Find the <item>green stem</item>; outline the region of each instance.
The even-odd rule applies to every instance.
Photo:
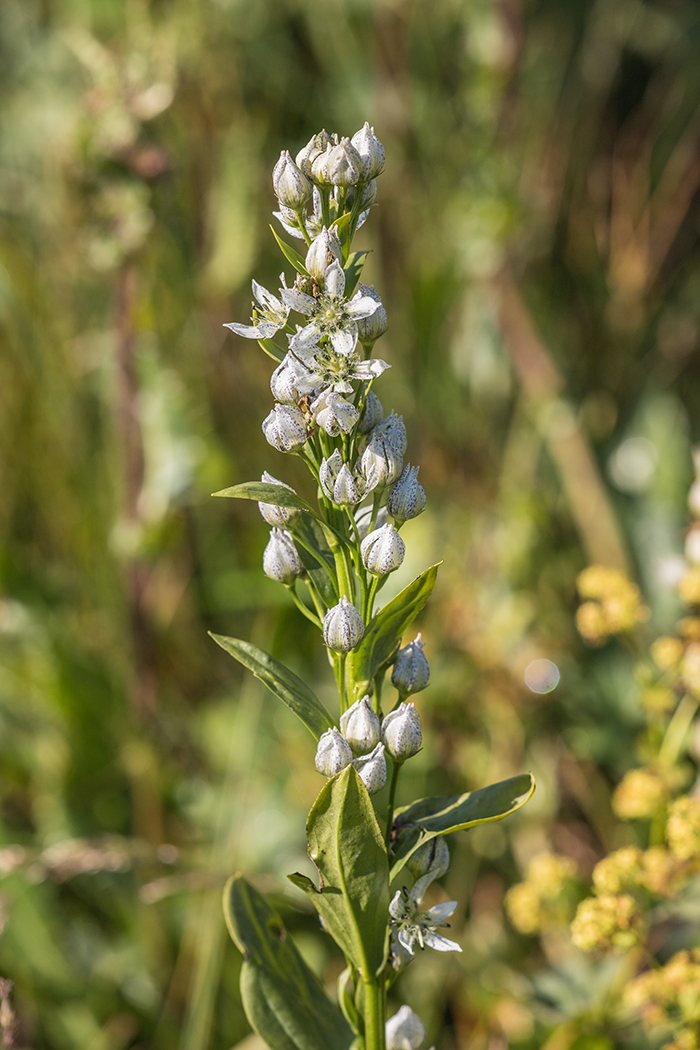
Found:
[[[295,583],[286,586],[288,591],[297,607],[308,620],[321,630],[322,627],[322,623],[318,616],[309,610],[297,594],[295,588]]]
[[[342,714],[346,711],[348,707],[347,686],[345,670],[347,654],[343,652],[338,654],[337,664],[338,664],[337,676],[340,704],[340,713]]]
[[[687,693],[682,699],[668,725],[659,753],[659,761],[661,765],[670,767],[677,761],[682,745],[698,706],[698,700]]]
[[[305,582],[309,590],[321,624],[325,616],[326,611],[325,604],[311,578],[307,576]],[[334,586],[336,583],[335,578],[334,580]]]
[[[368,980],[364,979],[364,986],[365,1050],[385,1050],[385,1029],[384,1024],[385,1002],[385,994],[383,983],[375,979]]]
[[[372,617],[373,607],[376,594],[383,578],[379,577],[372,577],[372,581],[366,595],[365,607],[363,609],[363,619],[366,625]]]
[[[305,225],[303,214],[303,209],[299,208],[301,209],[296,210],[295,213],[299,221],[300,231],[301,231],[306,242],[307,246],[311,246],[312,242]]]
[[[390,784],[385,833],[385,844],[388,852],[390,845],[394,812],[396,791],[399,777],[403,762],[402,763],[394,759],[393,764],[392,778]]]

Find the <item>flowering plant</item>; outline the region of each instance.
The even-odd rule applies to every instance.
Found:
[[[315,768],[327,779],[306,821],[309,853],[319,873],[319,885],[297,872],[289,880],[312,901],[326,930],[344,953],[347,965],[338,982],[338,1006],[331,1002],[284,930],[280,916],[240,874],[225,887],[225,911],[232,936],[245,957],[240,985],[248,1020],[272,1050],[419,1049],[427,1036],[420,1018],[405,1004],[387,1021],[387,992],[419,948],[461,952],[460,946],[440,932],[458,904],[452,900],[420,910],[427,887],[449,869],[447,834],[508,816],[527,801],[535,787],[529,773],[462,795],[424,798],[397,809],[395,799],[401,768],[422,748],[422,722],[411,697],[428,686],[430,670],[420,635],[401,648],[401,639],[434,590],[438,564],[427,569],[381,608],[375,608],[380,589],[406,555],[401,527],[423,511],[427,500],[415,467],[403,463],[408,443],[402,417],[386,413],[372,386],[390,366],[372,351],[387,328],[386,311],[374,287],[359,283],[367,251],[352,251],[353,238],[370,213],[384,165],[384,149],[368,123],[350,139],[319,132],[294,159],[284,150],[272,174],[280,210],[274,213],[286,233],[306,245],[305,257],[275,234],[284,257],[297,273],[291,288],[282,274],[278,297],[254,281],[252,323],[227,325],[238,336],[255,340],[275,363],[270,385],[275,402],[261,429],[276,451],[301,457],[311,474],[314,497],[307,499],[265,471],[261,481],[238,484],[215,495],[255,500],[272,533],[263,557],[264,573],[285,586],[300,612],[320,630],[335,676],[339,699],[338,717],[330,713],[303,681],[266,652],[243,640],[216,635],[214,640],[252,672],[302,720],[316,742]],[[389,670],[395,695],[385,700],[383,685]],[[290,313],[301,314],[302,324],[290,324]]]

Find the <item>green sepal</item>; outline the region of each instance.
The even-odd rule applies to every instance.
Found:
[[[285,486],[264,482],[245,482],[216,492],[211,495],[218,497],[239,498],[268,503],[287,508],[292,508],[314,513],[312,507],[292,490]]]
[[[277,346],[273,339],[258,339],[258,343],[262,350],[271,358],[278,363],[281,363],[287,352]]]
[[[428,841],[436,837],[502,819],[521,808],[530,798],[535,790],[534,777],[529,773],[520,775],[475,791],[459,795],[430,797],[418,800],[410,805],[397,809],[394,820],[394,829],[397,837],[391,874],[391,880],[396,877],[415,850]]]
[[[341,1012],[327,997],[315,976],[304,961],[287,932],[279,915],[268,903],[239,873],[228,881],[224,893],[224,912],[231,936],[244,957],[241,975],[241,994],[247,1017],[255,1030],[272,1050],[349,1050],[355,1036]]]
[[[288,706],[306,726],[317,741],[324,732],[337,723],[308,686],[291,671],[263,650],[248,642],[234,638],[209,633],[215,642],[254,674],[268,689]]]
[[[354,700],[369,692],[372,679],[391,656],[405,631],[425,605],[435,585],[440,562],[422,573],[376,614],[368,625],[361,643],[356,649],[349,653],[346,665],[349,681],[354,684]]]
[[[270,224],[270,228],[277,243],[288,262],[301,274],[305,276],[309,276],[304,259],[298,252],[279,237],[274,228]]]
[[[346,278],[345,295],[348,299],[354,294],[360,278],[365,261],[365,257],[370,253],[366,250],[362,250],[350,254],[344,267],[345,276]]]
[[[309,896],[328,930],[351,964],[369,980],[383,968],[388,948],[389,871],[387,852],[370,797],[358,773],[351,765],[329,780],[320,793],[310,812],[307,823],[309,854],[320,874],[320,889],[306,876],[298,874],[288,876],[289,880]]]

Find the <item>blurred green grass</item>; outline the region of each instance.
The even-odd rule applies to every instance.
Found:
[[[268,470],[303,488],[305,477],[265,445],[259,425],[269,406],[268,361],[220,326],[247,317],[251,275],[273,288],[280,264],[272,236],[270,171],[282,147],[297,151],[321,125],[350,135],[368,118],[388,150],[377,207],[359,240],[372,251],[365,273],[386,301],[391,325],[381,352],[392,364],[379,395],[407,419],[410,461],[419,463],[430,507],[406,532],[411,570],[445,558],[438,589],[421,625],[434,674],[420,701],[428,744],[402,788],[406,795],[463,790],[531,768],[541,787],[518,820],[456,841],[446,891],[462,903],[455,931],[468,949],[458,961],[424,957],[406,975],[401,994],[427,1019],[438,1050],[541,1046],[553,1018],[528,1006],[528,974],[544,960],[503,919],[502,895],[530,855],[549,843],[586,865],[610,844],[609,789],[629,762],[637,724],[631,656],[585,649],[573,630],[575,574],[591,559],[630,565],[641,581],[659,629],[673,623],[677,609],[658,565],[681,550],[692,443],[699,440],[698,160],[700,8],[696,2],[416,2],[412,0],[199,0],[6,0],[0,8],[0,576],[0,974],[14,981],[18,1029],[6,1044],[41,1050],[232,1047],[248,1033],[237,990],[239,960],[223,929],[218,897],[225,875],[239,866],[281,899],[301,947],[330,983],[339,963],[283,876],[304,864],[303,817],[319,786],[309,743],[286,714],[209,641],[206,630],[243,636],[273,651],[329,698],[333,684],[315,635],[259,568],[267,533],[253,506],[209,499],[209,492]],[[563,675],[556,692],[538,698],[523,685],[523,669],[538,655],[555,660]]]

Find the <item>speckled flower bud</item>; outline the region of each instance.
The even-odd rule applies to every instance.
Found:
[[[307,438],[306,425],[301,411],[295,407],[284,405],[275,405],[273,409],[263,422],[262,427],[266,440],[277,450],[285,452],[292,452],[304,445]]]
[[[310,407],[313,419],[329,436],[337,436],[341,431],[345,434],[349,434],[359,419],[359,412],[354,406],[339,394],[326,390],[314,400]]]
[[[262,502],[258,502],[258,507],[263,518],[271,526],[281,529],[285,529],[297,521],[301,513],[299,510]],[[260,480],[265,483],[279,485],[291,491],[295,491],[289,485],[275,478],[267,472],[264,472]]]
[[[386,1050],[420,1050],[426,1038],[426,1030],[420,1018],[407,1005],[403,1005],[396,1014],[391,1017],[385,1024],[386,1043]]]
[[[386,761],[384,753],[384,745],[380,742],[369,754],[356,758],[353,762],[354,766],[364,783],[370,795],[377,793],[384,787],[387,777]]]
[[[335,259],[342,267],[342,248],[335,226],[330,229],[323,227],[320,234],[314,239],[307,252],[305,260],[305,266],[311,276],[320,282],[324,281],[327,268]]]
[[[357,646],[364,636],[365,626],[357,609],[346,597],[342,597],[337,605],[328,609],[323,622],[323,637],[325,645],[330,649],[336,652],[349,652]]]
[[[403,468],[403,458],[390,439],[376,434],[376,426],[364,451],[360,460],[362,472],[367,482],[367,489],[369,490],[389,484],[395,481],[401,473]]]
[[[383,576],[395,570],[402,564],[405,554],[405,545],[395,527],[388,523],[376,529],[363,539],[361,543],[361,554],[363,563],[368,572],[375,576]]]
[[[289,352],[283,360],[274,370],[270,379],[270,389],[275,400],[284,404],[295,405],[299,402],[299,394],[295,384],[299,374],[300,368],[293,360]]]
[[[304,571],[291,535],[287,532],[277,528],[272,528],[270,538],[263,555],[263,570],[268,577],[278,582],[289,585]]]
[[[383,420],[384,414],[382,404],[378,398],[371,389],[367,394],[365,403],[365,407],[359,427],[359,432],[363,434],[367,434]]]
[[[419,467],[412,467],[408,464],[390,493],[387,504],[388,512],[392,517],[401,522],[417,517],[424,509],[426,504],[426,495],[422,486],[417,480]]]
[[[330,457],[322,461],[319,473],[320,484],[323,492],[336,506],[351,506],[361,502],[367,492],[368,486],[364,477],[351,471],[348,465],[343,462],[340,452],[336,449]]]
[[[358,293],[363,296],[368,296],[380,304],[372,314],[357,321],[358,335],[360,342],[364,345],[370,346],[387,331],[388,325],[387,314],[380,297],[373,285],[367,285],[360,283],[358,287]]]
[[[402,416],[398,416],[392,411],[389,416],[380,422],[374,429],[371,436],[388,440],[400,454],[402,458],[406,451],[407,445],[406,430]]]
[[[368,535],[372,521],[373,511],[372,504],[358,510],[354,515],[360,538],[362,540]],[[387,523],[388,515],[386,507],[381,507],[378,512],[375,523],[375,528],[380,528]]]
[[[419,633],[414,640],[399,651],[394,666],[391,679],[392,683],[403,697],[425,689],[429,682],[430,670],[427,659],[423,653],[424,644]]]
[[[343,137],[337,146],[333,148],[328,161],[328,172],[330,182],[335,186],[346,187],[356,185],[360,179],[363,162],[358,152],[352,144],[349,138]]]
[[[444,837],[440,836],[432,839],[422,845],[412,854],[407,862],[406,866],[414,877],[418,879],[429,873],[436,879],[445,874],[449,867],[449,851]]]
[[[413,703],[402,702],[397,709],[389,713],[382,722],[382,739],[387,749],[394,759],[401,762],[415,755],[422,745],[422,736],[421,721]]]
[[[327,777],[331,777],[338,773],[351,764],[353,757],[352,750],[337,728],[333,727],[320,736],[315,757],[315,766],[318,772]]]
[[[312,186],[309,180],[294,162],[288,150],[283,150],[273,170],[273,186],[275,194],[282,205],[291,209],[298,210],[312,197]]]
[[[329,142],[323,152],[318,154],[313,160],[311,168],[311,177],[314,183],[320,186],[327,186],[331,185],[329,170],[329,161],[332,153],[335,146]]]
[[[295,159],[296,164],[303,173],[309,178],[311,178],[313,161],[322,153],[323,153],[328,145],[337,143],[337,135],[335,138],[327,133],[324,129],[310,139],[306,146],[301,149]]]
[[[361,159],[361,167],[360,178],[364,182],[374,179],[383,171],[385,162],[385,152],[382,144],[375,134],[373,129],[366,121],[363,128],[353,135],[351,142]]]
[[[353,704],[340,718],[340,728],[344,737],[350,745],[355,755],[363,755],[373,750],[380,741],[381,731],[381,725],[377,715],[371,706],[369,696],[365,696]]]

